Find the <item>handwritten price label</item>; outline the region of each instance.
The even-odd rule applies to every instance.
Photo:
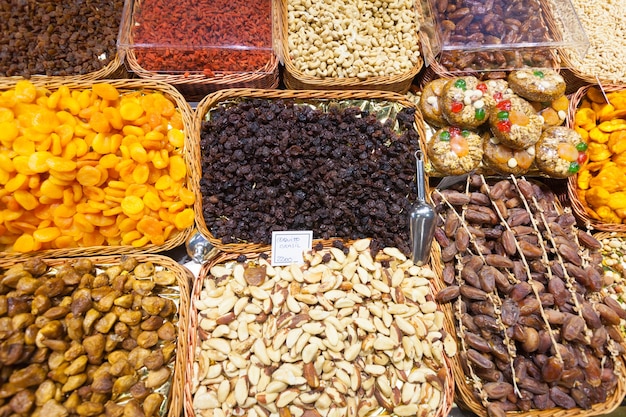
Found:
[[[294,263],[303,263],[303,253],[312,249],[313,231],[274,231],[272,234],[272,251],[271,266],[282,266]]]

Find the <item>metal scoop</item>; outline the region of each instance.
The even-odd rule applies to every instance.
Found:
[[[410,213],[410,232],[412,251],[412,260],[417,265],[423,265],[427,263],[429,258],[436,225],[436,213],[432,206],[426,202],[425,195],[425,190],[426,186],[425,181],[424,165],[422,151],[419,150],[414,153],[416,160],[416,170],[417,200],[412,206]]]

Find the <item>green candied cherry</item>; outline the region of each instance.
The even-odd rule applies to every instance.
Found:
[[[477,108],[475,111],[475,118],[480,121],[484,120],[486,116],[486,113],[484,108]]]
[[[463,79],[457,79],[454,84],[455,87],[464,90],[468,87],[467,86],[466,81]]]
[[[539,78],[544,78],[545,74],[541,71],[539,70],[535,70],[534,72],[533,70],[533,75],[534,75]]]
[[[450,133],[448,131],[444,131],[440,133],[439,138],[441,141],[445,142],[449,142],[451,137]]]
[[[576,173],[578,172],[580,168],[580,164],[578,162],[574,161],[575,162],[571,162],[568,168],[568,172],[571,173]]]

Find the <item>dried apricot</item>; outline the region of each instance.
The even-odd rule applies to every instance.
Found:
[[[195,218],[193,209],[188,208],[176,214],[174,223],[176,227],[180,230],[182,230],[192,226],[194,223],[194,218]]]
[[[134,101],[127,101],[121,104],[120,110],[120,114],[123,120],[130,121],[135,121],[141,117],[144,112],[140,104]]]
[[[95,186],[99,182],[101,178],[101,174],[99,170],[93,166],[85,165],[79,169],[76,175],[76,180],[83,186]]]
[[[15,88],[0,92],[0,145],[4,147],[0,154],[0,248],[26,252],[35,250],[96,245],[129,245],[162,244],[180,227],[193,222],[194,193],[185,186],[187,171],[185,159],[180,153],[185,139],[183,118],[173,102],[159,92],[133,91],[124,93],[107,81],[94,83],[91,88],[74,88],[64,85],[54,91],[33,85],[29,80],[22,80]]]
[[[109,83],[95,83],[92,87],[93,92],[98,96],[106,100],[113,101],[117,100],[120,95],[118,90],[114,86]]]

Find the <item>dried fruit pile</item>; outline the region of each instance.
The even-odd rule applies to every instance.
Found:
[[[306,416],[357,416],[383,411],[400,416],[429,416],[444,415],[451,405],[451,377],[444,351],[453,354],[456,347],[452,338],[443,332],[443,316],[432,296],[430,282],[435,275],[429,267],[417,267],[397,249],[388,247],[379,252],[370,247],[370,239],[363,239],[346,248],[341,243],[331,248],[318,248],[305,256],[305,265],[273,267],[262,257],[214,264],[194,290],[194,303],[198,316],[198,332],[193,365],[191,398],[187,398],[188,412],[197,415],[227,415],[233,409],[250,416],[281,415]]]
[[[58,264],[51,268],[39,259],[32,258],[3,271],[0,277],[0,401],[0,415],[80,416],[103,415],[158,416],[168,393],[177,343],[177,296],[174,288],[178,285],[175,273],[148,262],[139,262],[132,258],[123,258],[120,262],[99,266],[85,258]]]
[[[141,247],[150,244],[161,245],[172,235],[191,226],[194,220],[193,205],[196,196],[186,187],[187,169],[183,154],[185,138],[181,109],[160,91],[123,90],[108,82],[73,88],[63,85],[55,89],[48,89],[24,80],[0,93],[0,236],[0,250],[20,252],[104,245]]]
[[[394,119],[381,124],[374,112],[363,111],[356,107],[346,108],[331,107],[328,111],[312,108],[315,104],[299,104],[289,100],[250,99],[231,105],[218,106],[210,112],[210,120],[204,122],[201,132],[202,164],[201,190],[204,221],[212,235],[226,244],[240,241],[270,244],[272,230],[313,230],[315,237],[325,239],[336,237],[355,239],[376,236],[383,246],[397,247],[408,254],[408,202],[415,200],[415,164],[413,153],[419,144],[414,125],[414,109],[408,108],[399,111],[397,117],[402,133],[398,134],[393,129]]]
[[[53,0],[22,0],[18,1],[3,1],[0,5],[0,30],[3,35],[0,39],[0,77],[19,76],[28,77],[34,75],[71,76],[88,74],[102,69],[116,57],[116,44],[124,2],[120,0],[91,0],[79,1],[73,0],[60,2]]]
[[[452,308],[458,330],[461,363],[470,383],[490,416],[503,416],[505,411],[577,407],[588,409],[594,404],[605,402],[617,386],[617,375],[623,364],[617,356],[623,354],[622,338],[618,326],[626,314],[616,301],[602,290],[602,259],[599,242],[590,235],[577,229],[572,214],[561,210],[553,193],[522,178],[486,183],[481,176],[472,176],[463,187],[434,192],[433,197],[442,219],[436,238],[441,247],[441,259],[444,263],[442,277],[447,286],[437,293],[437,300],[443,303],[453,301]]]

